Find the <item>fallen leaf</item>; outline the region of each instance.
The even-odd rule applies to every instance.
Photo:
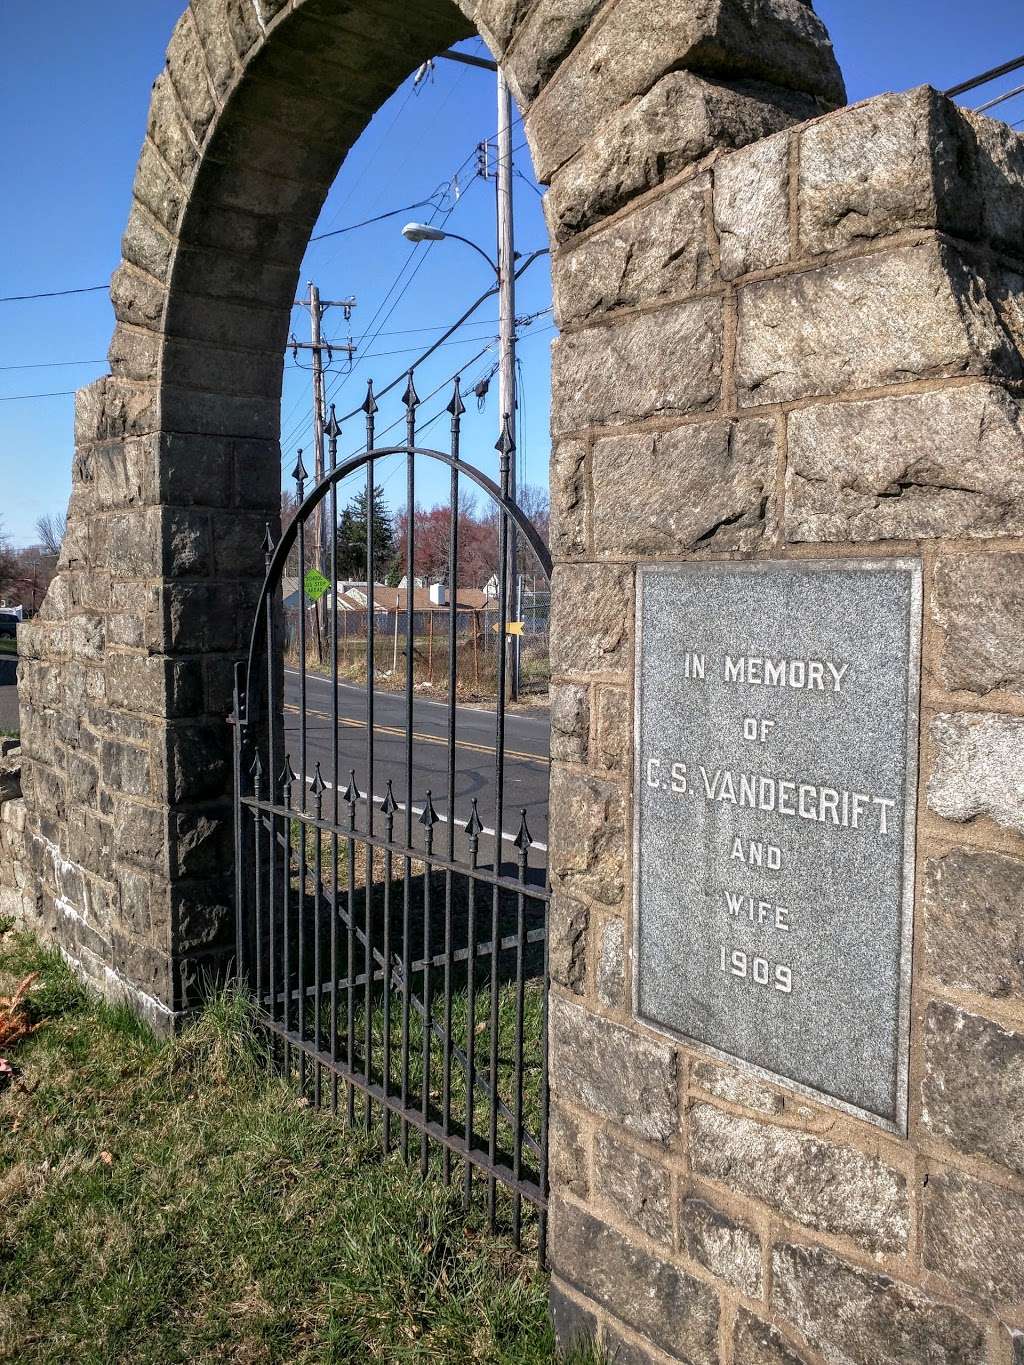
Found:
[[[113,1155],[108,1151],[104,1150],[99,1155],[99,1160],[109,1167],[113,1165]]]
[[[29,989],[39,974],[31,973],[21,981],[12,996],[0,997],[0,1046],[11,1046],[33,1033],[39,1026],[31,1023],[26,997]]]

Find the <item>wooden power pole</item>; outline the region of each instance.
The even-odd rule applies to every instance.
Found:
[[[496,178],[497,212],[497,257],[499,286],[499,431],[507,429],[513,443],[517,442],[515,249],[514,242],[512,127],[512,98],[504,75],[499,68],[497,75],[497,96],[498,100]],[[516,527],[512,522],[509,537],[508,585],[511,611],[518,599],[517,586],[518,550]],[[518,700],[520,688],[520,662],[519,635],[512,635],[509,656],[510,693],[512,700]],[[509,496],[514,503],[517,495],[516,450],[512,449],[509,476]]]
[[[344,352],[351,360],[356,348],[351,342],[334,344],[324,341],[322,335],[322,321],[326,310],[332,307],[341,307],[347,320],[356,304],[355,297],[339,300],[322,300],[317,285],[310,281],[308,298],[296,300],[296,305],[309,308],[311,331],[311,343],[300,343],[292,337],[291,346],[294,357],[301,350],[310,350],[312,359],[315,483],[319,483],[325,475],[324,442],[325,412],[324,374],[324,351],[330,363],[335,351]],[[325,577],[329,577],[328,551],[329,539],[324,524],[324,502],[320,502],[311,521],[311,556],[318,569]]]

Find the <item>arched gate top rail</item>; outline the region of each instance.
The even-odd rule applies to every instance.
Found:
[[[467,477],[486,493],[495,504],[511,518],[526,538],[548,581],[553,571],[550,553],[533,524],[518,505],[503,493],[499,485],[481,471],[455,455],[433,448],[402,444],[364,450],[328,471],[303,500],[268,560],[266,575],[253,620],[246,670],[245,699],[250,696],[253,664],[261,647],[265,628],[267,598],[280,583],[288,557],[295,544],[300,523],[309,519],[310,514],[334,488],[373,461],[394,456],[431,458]]]

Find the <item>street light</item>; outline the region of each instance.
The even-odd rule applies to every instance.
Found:
[[[497,208],[497,262],[480,247],[469,239],[428,224],[413,222],[401,229],[405,238],[414,243],[440,241],[450,237],[470,247],[486,260],[496,276],[499,298],[499,449],[502,453],[502,493],[514,502],[517,495],[515,452],[517,407],[516,392],[516,332],[515,309],[516,254],[514,242],[512,180],[513,160],[511,132],[512,116],[511,94],[503,74],[499,68],[496,176]],[[507,566],[516,594],[516,612],[519,606],[520,590],[516,528],[514,521],[510,529]],[[512,700],[518,700],[520,673],[519,635],[513,637],[510,677]]]
[[[402,228],[402,235],[409,241],[415,243],[440,241],[450,239],[459,241],[477,251],[487,262],[491,268],[500,279],[500,271],[496,263],[484,250],[471,240],[458,234],[450,233],[431,225],[415,222],[410,222]]]

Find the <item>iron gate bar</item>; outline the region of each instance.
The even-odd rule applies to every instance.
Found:
[[[497,707],[495,759],[495,871],[501,875],[503,849],[500,835],[503,828],[505,701],[507,654],[504,644],[507,639],[508,613],[508,562],[509,550],[508,517],[502,516],[499,525],[499,631]],[[496,1093],[498,1069],[498,1015],[497,982],[498,956],[491,954],[490,1026],[490,1086],[492,1093]],[[515,447],[511,437],[508,413],[503,415],[502,433],[496,447],[500,461],[500,490],[503,500],[507,500],[510,486],[511,460]],[[497,1138],[497,1108],[492,1104],[489,1116],[488,1157],[490,1166],[494,1166]],[[495,887],[492,892],[492,943],[499,939],[500,892]],[[493,1226],[496,1212],[496,1183],[492,1174],[488,1182],[488,1213]],[[519,1216],[517,1202],[514,1224],[518,1241]]]
[[[457,715],[456,700],[457,654],[456,646],[459,531],[459,472],[457,465],[451,468],[449,501],[450,513],[448,573],[449,594],[448,613],[448,730],[447,809],[449,813],[446,844],[448,861],[453,862],[455,845],[456,729]],[[446,1134],[450,1131],[451,1115],[452,983],[451,978],[452,926],[452,871],[445,869],[445,881],[444,1048],[443,1128]],[[466,410],[461,395],[461,374],[456,374],[453,384],[453,393],[447,407],[450,417],[450,448],[454,459],[459,460],[461,444],[461,420]],[[451,1177],[450,1150],[446,1145],[443,1150],[443,1172],[446,1183]],[[472,962],[474,968],[466,975],[475,976],[476,956],[467,952],[467,961]],[[467,1076],[467,1097],[473,1087]],[[476,1017],[471,1009],[469,1019]],[[469,1057],[474,1053],[470,1044]]]
[[[497,504],[501,512],[513,518],[525,536],[546,577],[551,577],[552,565],[549,552],[532,524],[517,505],[503,494],[499,486],[486,475],[461,459],[441,451],[425,447],[410,448],[404,445],[386,447],[358,453],[325,475],[324,479],[307,495],[302,496],[296,513],[275,547],[270,569],[261,591],[251,636],[245,675],[246,682],[241,701],[242,727],[249,725],[248,707],[252,698],[253,667],[262,628],[260,618],[268,595],[276,591],[289,554],[301,536],[302,521],[328,491],[332,482],[340,483],[371,461],[410,454],[431,459],[447,465],[469,478]],[[300,629],[304,640],[305,634],[300,615]]]
[[[431,865],[447,873],[458,872],[466,875],[471,887],[480,881],[498,890],[505,890],[543,905],[550,900],[550,891],[535,884],[490,874],[484,869],[469,870],[455,862],[449,862],[437,857]],[[356,926],[351,884],[348,895],[349,911],[348,915],[323,894],[322,890],[316,891],[318,907],[331,911],[333,919],[340,916],[349,932],[367,952],[371,952],[378,965],[387,971],[388,963],[383,954],[374,949],[368,932],[360,932]],[[319,817],[315,820],[305,812],[294,811],[252,798],[242,798],[242,804],[271,817],[281,813],[303,826],[339,833]],[[348,838],[351,845],[357,837],[371,846],[384,848],[390,853],[409,859],[422,860],[423,850],[366,834],[354,828],[354,803],[352,821]],[[427,1020],[427,1014],[423,1000],[410,989],[414,972],[427,970],[426,960],[410,960],[407,972],[402,962],[401,988],[408,996],[410,1008]],[[519,931],[515,934],[499,940],[496,953],[492,942],[475,943],[475,958],[490,957],[493,963],[501,953],[518,947]],[[443,967],[449,961],[469,961],[468,947],[448,957],[443,953],[431,959],[429,965]],[[352,987],[369,983],[362,974],[348,982],[340,981],[338,987],[349,991],[348,1000],[355,999]],[[546,928],[528,931],[526,943],[546,942]],[[514,1121],[514,1112],[495,1097],[498,1114]],[[468,1058],[456,1047],[452,1052],[463,1070],[468,1070]],[[540,1145],[524,1131],[523,1140],[536,1151],[540,1151]],[[304,988],[307,997],[315,995],[320,989],[318,982]],[[431,1021],[428,1028],[444,1040],[441,1027]],[[374,971],[373,981],[382,978]]]
[[[302,1040],[296,1033],[286,1034],[282,1025],[265,1019],[263,1026],[283,1038],[317,1064],[335,1072],[340,1078],[362,1089],[362,1074],[360,1070],[347,1068],[343,1062],[332,1063],[329,1052],[317,1051],[309,1039]],[[427,1124],[428,1136],[450,1148],[454,1153],[477,1165],[483,1165],[480,1148],[468,1145],[465,1137],[456,1133],[445,1136],[441,1125],[432,1120]],[[509,1164],[498,1161],[493,1174],[501,1173],[502,1183],[526,1196],[536,1206],[541,1209],[546,1201],[546,1193],[538,1182],[523,1178],[516,1180]],[[386,1103],[393,1112],[403,1117],[400,1102],[392,1096],[385,1100],[383,1087],[371,1081],[370,1094],[379,1103]]]
[[[245,669],[235,672],[235,843],[240,967],[251,964],[255,994],[268,1029],[280,1040],[288,1075],[297,1052],[299,1089],[321,1105],[324,1072],[331,1077],[331,1108],[337,1109],[339,1084],[346,1087],[348,1121],[355,1123],[357,1090],[367,1131],[378,1103],[385,1150],[391,1149],[393,1115],[399,1116],[402,1153],[409,1158],[410,1127],[420,1130],[420,1171],[429,1171],[431,1139],[439,1146],[444,1181],[450,1181],[453,1157],[464,1161],[463,1200],[470,1204],[475,1168],[486,1179],[488,1218],[496,1226],[498,1184],[510,1192],[513,1238],[521,1243],[523,1199],[537,1209],[540,1258],[546,1234],[548,885],[529,881],[531,837],[524,812],[515,838],[504,832],[507,647],[511,527],[519,527],[548,579],[552,568],[546,548],[509,493],[513,445],[506,422],[499,443],[500,483],[461,459],[462,392],[457,378],[450,403],[451,453],[417,446],[418,393],[410,370],[404,395],[406,443],[376,448],[373,381],[361,409],[366,421],[366,450],[338,464],[336,443],[342,431],[333,408],[323,430],[329,444],[329,470],[308,494],[301,450],[294,469],[298,510],[276,546],[264,540],[265,576],[254,615]],[[463,474],[497,506],[499,517],[497,677],[494,754],[494,831],[485,830],[475,799],[463,832],[469,846],[468,862],[458,854],[454,812],[457,768],[457,631],[460,481]],[[419,815],[423,844],[413,839],[416,636],[416,462],[421,457],[450,467],[446,821],[444,852],[435,852],[437,813],[429,788]],[[399,456],[406,461],[405,750],[404,808],[395,801],[390,779],[383,802],[376,794],[374,621],[375,613],[374,475],[378,459]],[[366,793],[359,793],[355,770],[344,793],[340,788],[337,491],[341,481],[363,468],[366,478]],[[325,498],[331,515],[329,658],[332,683],[329,784],[318,761],[310,775],[305,524],[312,514],[321,518]],[[280,659],[274,609],[288,557],[295,551],[299,569],[299,657],[298,774],[287,756],[278,779],[277,718],[287,707],[275,688]],[[538,1040],[539,1140],[526,1125],[526,949],[540,945],[542,1034]],[[477,1059],[478,965],[489,957],[489,1047],[484,1063]],[[453,968],[464,967],[467,1010],[465,1050],[454,1039]],[[508,980],[513,1037],[510,1059],[499,1053],[499,984]],[[396,857],[404,868],[400,946],[394,943],[393,871]],[[491,933],[481,942],[478,886],[491,888]],[[401,1043],[395,1092],[393,991],[401,993]],[[465,894],[465,940],[455,941],[455,878]],[[453,1116],[453,1066],[465,1077],[464,1116]],[[417,1078],[412,1077],[411,1012],[422,1022]],[[324,664],[327,622],[316,605],[316,649]],[[356,898],[358,842],[366,863],[362,909]],[[493,837],[493,865],[480,865],[480,834]],[[382,1040],[375,1041],[374,1007],[382,985]],[[248,842],[253,849],[251,899],[243,872]],[[502,1067],[511,1069],[509,1104],[502,1097]],[[477,1132],[477,1093],[486,1105],[486,1124]],[[518,851],[512,870],[506,872],[505,839]],[[346,853],[347,885],[341,898],[340,849]],[[413,952],[413,897],[421,947]],[[318,569],[328,563],[322,537],[317,542]],[[358,829],[357,805],[366,802],[365,830]],[[375,830],[375,804],[380,803],[385,833]],[[395,839],[395,815],[403,813],[402,839]],[[258,661],[265,648],[266,681],[259,678]],[[365,1012],[357,1039],[356,1000]],[[514,933],[503,929],[504,916],[514,914]],[[383,887],[377,883],[378,855],[383,861]],[[375,924],[383,931],[382,948],[375,941]],[[324,839],[332,862],[326,877]],[[498,970],[506,952],[515,963]],[[339,991],[346,991],[343,1026]],[[349,807],[343,828],[340,802]]]
[[[550,890],[538,882],[522,883],[518,880],[482,867],[473,870],[457,860],[451,860],[434,852],[431,861],[435,868],[461,873],[477,881],[516,894],[523,889],[528,898],[546,902],[551,898]],[[359,841],[380,849],[389,849],[395,854],[423,861],[424,849],[383,836],[370,834],[367,830],[354,829],[351,833]],[[259,798],[242,796],[241,803],[269,815],[288,816],[292,819],[312,827],[316,821],[309,813]],[[322,820],[320,827],[329,833],[335,830],[346,837],[349,833]]]

